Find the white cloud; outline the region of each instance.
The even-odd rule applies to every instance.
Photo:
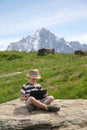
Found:
[[[26,20],[13,23],[10,23],[10,25],[7,25],[8,23],[0,27],[0,33],[1,35],[4,34],[17,33],[18,32],[30,30],[41,27],[50,27],[55,25],[59,25],[64,23],[68,23],[78,20],[85,18],[87,18],[87,9],[80,8],[79,10],[65,9],[57,13],[57,12],[56,10],[56,14],[43,17],[44,16],[40,17],[39,17],[36,15],[31,18],[29,18],[26,22]]]
[[[0,39],[0,50],[5,50],[9,44],[13,42],[17,42],[17,41],[21,39],[19,38],[14,38],[8,39],[9,38],[5,39]]]
[[[66,40],[69,41],[79,41],[81,44],[86,43],[87,45],[87,34],[82,34],[78,35],[74,35],[66,37]]]

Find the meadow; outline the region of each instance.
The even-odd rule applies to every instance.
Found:
[[[47,89],[49,95],[53,95],[56,99],[78,99],[82,98],[83,99],[87,99],[87,56],[83,56],[72,54],[58,54],[60,53],[46,55],[44,56],[38,56],[36,52],[32,52],[26,53],[28,52],[7,51],[1,51],[0,54],[0,103],[1,103],[18,98],[19,98],[21,86],[27,82],[28,82],[27,74],[29,69],[34,68],[40,69],[39,70],[42,77],[42,78],[37,81],[42,85],[42,87]]]

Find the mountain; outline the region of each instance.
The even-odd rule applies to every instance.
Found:
[[[25,38],[24,38],[19,41],[14,43],[10,43],[7,48],[7,50],[12,50],[23,51],[28,52],[37,51],[42,48],[54,48],[55,50],[55,52],[64,53],[74,53],[75,50],[80,50],[82,49],[87,50],[87,46],[86,44],[82,45],[77,41],[73,41],[69,42],[65,41],[65,39],[64,38],[60,38],[56,36],[48,30],[47,30],[44,28],[41,29],[37,31],[36,32],[33,36],[30,36],[30,35]]]

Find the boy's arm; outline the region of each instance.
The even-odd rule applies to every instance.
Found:
[[[25,94],[21,93],[20,94],[20,99],[21,101],[25,101],[26,99]]]

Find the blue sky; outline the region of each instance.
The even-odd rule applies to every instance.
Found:
[[[35,32],[37,30],[44,27],[53,33],[60,38],[63,37],[68,41],[72,41],[72,40],[76,41],[76,40],[80,42],[81,43],[87,43],[87,0],[0,0],[0,49],[6,48],[10,42],[15,42],[19,40],[24,37],[28,36],[29,35],[33,35]]]

